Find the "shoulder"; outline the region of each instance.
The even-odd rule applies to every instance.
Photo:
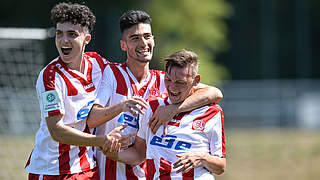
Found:
[[[109,64],[111,63],[108,60],[97,53],[95,52],[86,52],[85,55],[89,61],[93,62],[91,63],[96,63],[100,66],[101,70],[105,69],[105,67]]]
[[[160,76],[158,77],[163,77],[165,74],[166,73],[160,70],[150,70],[149,72],[153,75]]]
[[[46,90],[50,90],[55,89],[56,77],[56,72],[57,72],[60,67],[61,69],[61,64],[58,62],[59,58],[58,56],[57,58],[53,60],[47,65],[43,68],[39,74],[37,82],[37,89],[39,85],[44,86]]]
[[[161,106],[168,105],[168,94],[166,93],[162,93],[164,94],[161,94],[157,96],[150,96],[147,100],[147,101],[149,104],[153,112],[156,112],[154,111],[158,108],[157,107]]]

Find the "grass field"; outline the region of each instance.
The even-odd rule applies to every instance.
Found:
[[[288,129],[259,130],[231,129],[226,129],[227,155],[227,170],[222,176],[216,176],[216,180],[320,180],[320,132],[312,132]],[[11,137],[1,135],[0,138],[0,180],[8,180],[6,179],[18,180],[27,179],[27,175],[23,169],[26,161],[31,151],[34,144],[33,136]]]

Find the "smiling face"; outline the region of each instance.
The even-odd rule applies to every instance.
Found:
[[[124,31],[123,34],[122,40],[120,41],[121,45],[121,50],[126,51],[128,60],[132,62],[145,64],[150,62],[152,58],[154,45],[154,38],[152,34],[151,27],[151,25],[149,24],[140,23],[129,28]]]
[[[169,67],[165,73],[165,86],[168,92],[169,97],[172,103],[175,104],[183,102],[188,96],[190,96],[193,91],[193,87],[197,85],[199,82],[200,75],[195,75],[191,65],[190,64],[184,67],[173,66]]]
[[[73,24],[69,22],[66,22],[62,23],[57,23],[56,28],[56,34],[55,41],[57,49],[61,58],[67,65],[71,65],[76,66],[80,65],[85,48],[85,46],[89,43],[91,39],[91,35],[89,34],[87,29],[78,24],[76,25]]]

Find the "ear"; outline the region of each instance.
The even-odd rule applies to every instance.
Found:
[[[86,45],[89,44],[90,40],[91,42],[91,34],[88,33],[85,37],[85,41],[84,42]]]
[[[121,48],[123,51],[127,51],[127,47],[125,41],[121,40],[120,39],[120,44]]]
[[[195,82],[194,80],[195,85],[198,85],[199,84],[201,79],[200,74],[197,74],[195,78]]]

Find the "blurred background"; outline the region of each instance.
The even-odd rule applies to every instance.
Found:
[[[320,0],[248,0],[244,1],[234,0],[144,0],[100,1],[95,0],[69,1],[88,5],[98,18],[92,34],[93,38],[86,51],[96,51],[110,61],[124,62],[126,54],[120,50],[120,34],[118,19],[128,9],[141,9],[149,13],[153,21],[152,28],[156,44],[151,67],[155,69],[163,69],[162,58],[182,48],[197,52],[200,59],[200,71],[202,82],[220,88],[225,96],[220,103],[224,110],[227,151],[227,171],[215,179],[228,180],[300,179],[311,180],[320,178],[319,164],[320,160],[320,72],[319,49],[320,33]],[[57,3],[63,1],[43,1],[1,0],[0,5],[0,103],[0,152],[0,179],[26,179],[27,175],[23,168],[34,144],[34,135],[39,126],[40,118],[39,106],[35,90],[35,83],[38,74],[43,67],[58,55],[54,42],[54,28],[50,18],[50,10]]]

